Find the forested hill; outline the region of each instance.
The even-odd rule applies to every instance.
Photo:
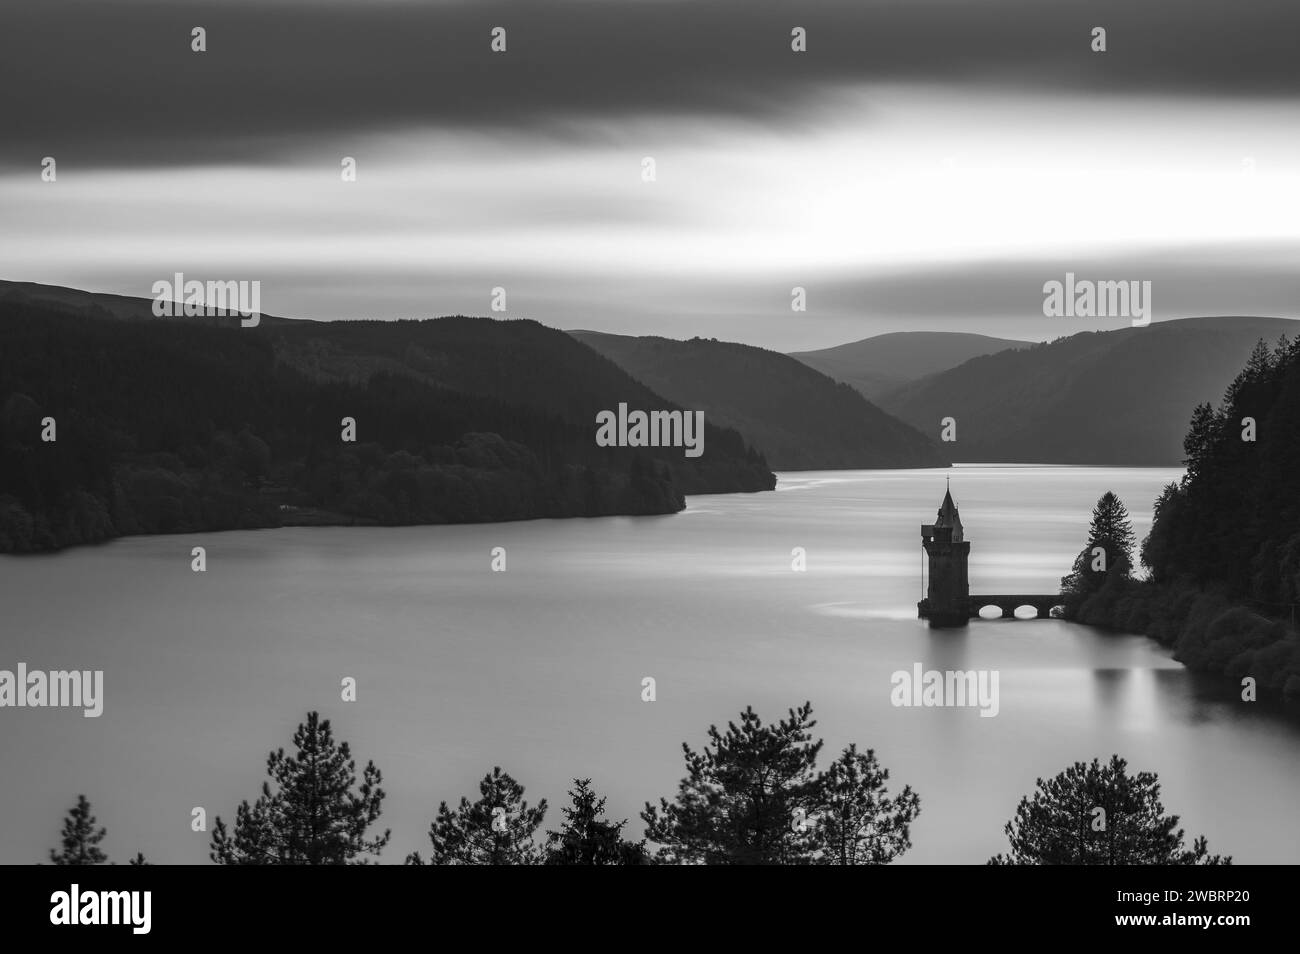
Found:
[[[929,376],[879,398],[881,407],[927,433],[934,433],[943,417],[956,419],[956,441],[943,446],[955,461],[1174,466],[1181,464],[1183,428],[1196,404],[1223,393],[1261,337],[1271,341],[1300,327],[1286,318],[1216,317],[1160,321],[1147,327],[1085,333],[974,358],[944,372]]]
[[[634,377],[675,402],[705,411],[706,417],[738,430],[749,442],[762,451],[773,467],[793,470],[863,468],[938,467],[948,463],[938,445],[912,427],[882,411],[853,389],[786,355],[743,344],[698,338],[683,341],[650,336],[634,337],[586,331],[570,331],[572,335],[609,358]]]
[[[1300,492],[1300,343],[1282,340],[1272,349],[1260,341],[1216,408],[1205,402],[1196,407],[1185,439],[1186,473],[1180,482],[1168,485],[1155,503],[1153,526],[1139,553],[1150,574],[1147,580],[1130,579],[1126,570],[1107,574],[1100,588],[1077,591],[1066,610],[1070,617],[1084,623],[1148,635],[1173,648],[1175,658],[1194,668],[1229,676],[1236,694],[1249,676],[1260,690],[1300,704]]]
[[[703,456],[687,459],[682,448],[602,448],[595,445],[596,412],[618,408],[672,409],[669,403],[569,336],[529,321],[452,318],[405,322],[325,322],[266,320],[256,328],[240,328],[237,319],[155,319],[86,302],[35,301],[18,286],[0,287],[0,553],[46,550],[130,534],[217,530],[308,523],[409,524],[675,512],[684,506],[683,494],[768,490],[776,483],[765,461],[733,431],[706,424]],[[342,418],[356,420],[356,442],[344,442]],[[54,419],[54,441],[47,440],[46,417]]]
[[[1156,505],[1153,528],[1141,554],[1157,583],[1186,579],[1200,586],[1220,586],[1229,598],[1247,602],[1267,614],[1291,620],[1300,602],[1300,342],[1299,338],[1270,349],[1261,341],[1217,408],[1207,403],[1197,406],[1184,442],[1188,471],[1180,484],[1168,487]]]

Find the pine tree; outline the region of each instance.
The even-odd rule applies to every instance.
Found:
[[[1089,538],[1090,548],[1101,547],[1106,551],[1108,573],[1112,567],[1121,569],[1126,575],[1133,562],[1134,536],[1128,512],[1121,500],[1112,491],[1107,491],[1099,500],[1093,512]]]
[[[672,863],[739,864],[799,864],[814,861],[817,848],[811,820],[819,805],[820,793],[814,766],[823,741],[813,742],[809,731],[816,725],[808,702],[774,725],[765,725],[750,706],[741,715],[740,724],[730,723],[725,734],[712,725],[708,733],[710,743],[699,754],[683,743],[687,773],[672,804],[661,798],[658,808],[647,803],[642,815],[649,840],[660,843],[659,860]]]
[[[1183,445],[1186,456],[1184,462],[1186,473],[1182,480],[1184,486],[1196,479],[1209,459],[1218,434],[1221,422],[1220,417],[1208,403],[1201,403],[1195,408]]]
[[[1149,570],[1151,582],[1166,583],[1176,571],[1175,559],[1179,541],[1173,539],[1173,534],[1178,531],[1178,516],[1185,508],[1185,493],[1177,483],[1170,483],[1163,488],[1154,505],[1152,529],[1142,543],[1140,553],[1141,563]]]
[[[1099,500],[1093,511],[1087,546],[1080,552],[1069,575],[1062,579],[1062,591],[1075,596],[1098,590],[1107,579],[1112,577],[1129,578],[1133,564],[1135,540],[1128,512],[1121,500],[1112,491],[1106,491]]]
[[[82,793],[76,804],[69,812],[63,823],[60,851],[51,850],[49,854],[51,863],[60,866],[74,866],[107,864],[107,856],[98,846],[107,833],[104,827],[96,829],[97,819],[90,814],[91,805]]]
[[[1266,343],[1261,337],[1254,347],[1245,367],[1228,386],[1221,404],[1221,414],[1232,418],[1241,410],[1240,403],[1249,393],[1252,388],[1268,380],[1274,368],[1274,355]]]
[[[881,767],[871,749],[864,754],[859,753],[855,744],[851,744],[820,778],[823,807],[817,822],[816,835],[820,850],[819,861],[824,864],[841,865],[887,864],[911,847],[910,825],[920,812],[919,797],[908,785],[894,799],[885,794],[889,771]]]
[[[605,798],[597,796],[591,787],[591,779],[574,779],[575,788],[569,791],[573,806],[560,809],[565,819],[560,831],[548,831],[545,863],[549,865],[640,865],[649,863],[644,840],[638,843],[626,841],[620,836],[627,820],[617,823],[604,819]]]
[[[233,834],[218,816],[212,837],[210,858],[218,864],[333,864],[368,863],[357,857],[380,852],[389,840],[389,831],[378,837],[366,838],[367,829],[378,819],[385,794],[380,785],[383,777],[372,761],[367,763],[359,785],[347,742],[335,743],[329,720],[321,720],[314,710],[297,729],[293,739],[297,755],[288,758],[283,748],[268,754],[267,773],[276,786],[264,781],[261,795],[251,807],[246,799],[237,809]]]
[[[1166,816],[1159,798],[1160,787],[1156,774],[1144,772],[1129,776],[1126,762],[1116,754],[1105,767],[1095,758],[1090,765],[1079,761],[1049,781],[1038,779],[1033,799],[1022,798],[1014,819],[1004,827],[1011,846],[1010,855],[997,855],[988,862],[995,865],[1156,865],[1229,864],[1232,859],[1209,855],[1205,837],[1195,839],[1190,849],[1184,845],[1184,831],[1177,828],[1179,816]]]
[[[454,812],[445,801],[440,803],[438,814],[430,829],[429,835],[432,845],[430,865],[532,865],[542,862],[542,855],[534,837],[545,816],[547,803],[543,798],[534,809],[523,799],[524,787],[499,768],[495,767],[479,784],[480,799],[473,803],[463,796]],[[420,865],[426,864],[417,852],[407,857],[407,864]]]

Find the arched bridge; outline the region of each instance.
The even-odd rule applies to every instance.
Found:
[[[999,608],[1003,619],[1015,619],[1015,610],[1022,606],[1032,606],[1036,611],[1036,618],[1049,618],[1052,607],[1064,604],[1064,597],[1060,594],[1036,594],[1030,595],[1022,594],[1014,595],[973,595],[968,597],[967,606],[967,616],[971,619],[980,617],[980,611],[986,606],[995,606]]]

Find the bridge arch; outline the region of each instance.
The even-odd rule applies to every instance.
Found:
[[[998,595],[973,595],[968,598],[968,618],[1020,620],[1048,619],[1052,617],[1054,610],[1064,602],[1059,594],[1000,594]]]

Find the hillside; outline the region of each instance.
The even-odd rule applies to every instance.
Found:
[[[881,395],[925,376],[957,366],[972,358],[1016,347],[1026,347],[1026,342],[967,333],[931,332],[900,332],[880,335],[826,349],[794,353],[790,356],[838,381],[851,385],[872,401],[877,401]]]
[[[675,512],[684,506],[683,494],[772,490],[776,478],[739,435],[706,420],[703,456],[688,459],[681,448],[601,448],[595,444],[596,413],[625,402],[632,408],[672,409],[669,403],[569,336],[529,321],[451,318],[411,322],[347,322],[271,321],[243,330],[236,319],[154,319],[148,311],[110,311],[93,303],[33,301],[18,287],[0,288],[0,552],[53,549],[127,534],[213,530],[301,523],[409,524]],[[42,418],[55,418],[57,441],[42,441]],[[356,419],[356,442],[343,442],[341,420]]]
[[[573,336],[610,359],[634,378],[681,406],[705,411],[705,418],[739,431],[775,468],[792,470],[947,466],[941,449],[923,435],[877,408],[852,388],[838,383],[785,355],[746,345],[699,338],[683,341],[654,337],[634,337],[572,330]]]
[[[926,433],[938,434],[942,417],[957,419],[957,441],[946,445],[955,461],[1175,466],[1183,461],[1183,434],[1197,403],[1218,400],[1261,338],[1271,341],[1300,329],[1300,324],[1277,318],[1223,317],[1156,322],[1147,327],[1077,334],[1056,341],[974,358],[959,366],[907,385],[879,398],[882,407]]]
[[[1067,617],[1092,625],[1149,635],[1174,650],[1174,657],[1194,669],[1221,674],[1230,693],[1240,692],[1246,676],[1256,681],[1261,700],[1273,695],[1300,704],[1300,640],[1296,627],[1300,614],[1300,503],[1295,492],[1297,468],[1300,464],[1300,340],[1272,347],[1261,343],[1252,352],[1219,401],[1198,404],[1185,431],[1186,472],[1180,481],[1166,486],[1155,503],[1152,528],[1138,551],[1148,578],[1131,579],[1124,559],[1102,574],[1073,574],[1067,580]],[[1242,419],[1252,418],[1256,425],[1246,440]]]

